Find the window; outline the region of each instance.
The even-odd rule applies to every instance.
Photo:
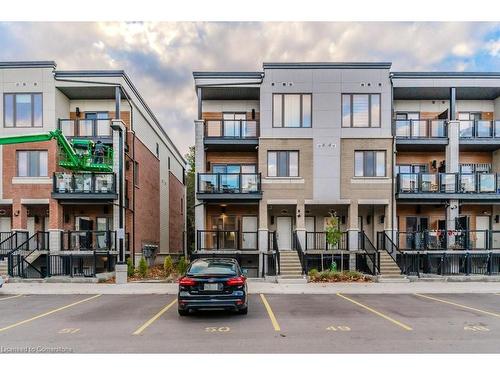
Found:
[[[268,177],[299,177],[299,151],[268,151]]]
[[[134,172],[133,170],[134,176],[134,185],[138,187],[139,185],[139,164],[136,160],[134,163]]]
[[[312,124],[312,94],[273,94],[273,127],[287,127],[296,128],[301,127],[310,128]]]
[[[48,155],[47,151],[17,151],[17,177],[44,177],[48,176]]]
[[[355,177],[386,177],[386,151],[355,151]]]
[[[43,115],[42,94],[38,93],[13,93],[9,94],[4,94],[4,127],[43,127]]]
[[[156,155],[158,159],[159,157],[159,145],[160,144],[156,143]]]
[[[342,127],[380,127],[381,117],[381,98],[380,94],[342,94]]]
[[[180,201],[180,212],[182,216],[184,214],[183,210],[184,212],[184,207],[183,198],[181,198]]]
[[[95,134],[98,136],[111,136],[111,129],[108,112],[100,111],[102,112],[85,112],[85,120],[89,121],[80,121],[80,136],[83,130],[83,135],[91,136]]]
[[[169,156],[168,158],[168,168],[169,172],[171,168],[171,160]]]

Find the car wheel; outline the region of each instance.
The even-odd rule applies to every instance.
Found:
[[[246,315],[248,312],[248,307],[248,306],[241,309],[238,310],[237,313],[242,315]]]
[[[182,309],[178,309],[178,314],[181,316],[186,316],[190,313],[188,312],[190,311]]]

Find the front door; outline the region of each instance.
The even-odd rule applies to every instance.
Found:
[[[93,230],[93,222],[90,218],[86,217],[77,217],[75,225],[77,231],[81,231],[78,234],[78,247],[81,249],[92,249],[92,235],[91,231]]]
[[[490,228],[490,217],[488,216],[477,216],[476,219],[476,241],[474,248],[482,250],[486,250],[487,248],[487,235],[488,231]]]
[[[277,228],[278,250],[291,250],[292,240],[292,217],[277,217]]]
[[[257,217],[253,216],[243,216],[242,219],[242,234],[241,232],[242,249],[257,249],[257,229],[258,231]]]
[[[29,235],[29,237],[33,236],[35,232],[35,217],[28,217],[27,220],[27,228]]]
[[[424,236],[424,232],[428,230],[428,217],[418,217],[410,216],[406,218],[406,248],[411,249],[421,249],[423,246],[425,237]]]
[[[0,232],[11,232],[11,217],[0,217]]]

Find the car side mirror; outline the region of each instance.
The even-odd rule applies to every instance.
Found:
[[[243,276],[247,277],[248,275],[248,270],[247,269],[243,269],[242,272]]]

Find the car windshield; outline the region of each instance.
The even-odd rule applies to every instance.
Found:
[[[233,276],[237,275],[237,266],[234,262],[213,260],[200,260],[193,263],[187,271],[187,275],[193,276],[198,275],[202,276],[205,275],[224,275]]]

